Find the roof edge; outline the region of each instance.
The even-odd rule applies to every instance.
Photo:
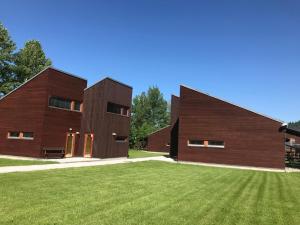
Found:
[[[112,78],[107,76],[108,77],[105,77],[92,85],[84,89],[85,91],[104,81],[107,80],[107,79],[117,83],[123,86],[125,86],[131,89],[133,89],[132,87],[126,84]]]
[[[168,127],[171,127],[171,125],[167,125],[167,126],[161,128],[147,135],[148,136],[149,136],[162,130]]]
[[[180,86],[184,87],[197,92],[213,98],[229,104],[237,107],[251,112],[264,117],[280,123],[284,123],[285,122],[279,119],[274,118],[264,114],[257,112],[253,110],[239,105],[228,101],[218,97],[213,96],[207,93],[205,93],[196,89],[190,87],[182,84]]]
[[[76,78],[87,81],[86,79],[80,77],[64,71],[56,68],[52,66],[49,66],[45,68],[35,75],[33,76],[29,79],[25,81],[20,85],[11,91],[9,92],[1,98],[0,97],[0,101],[4,99],[4,98],[8,96],[23,86],[32,80],[37,77],[44,72],[49,69],[53,69],[54,70]]]

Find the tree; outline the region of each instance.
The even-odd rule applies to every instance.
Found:
[[[295,129],[300,131],[300,120],[296,122],[290,122],[288,125],[289,128]]]
[[[50,59],[46,58],[46,56],[39,41],[35,40],[31,40],[26,42],[24,48],[19,51],[16,56],[16,62],[15,60],[16,68],[16,79],[18,83],[18,85],[29,79],[41,71],[45,68],[51,65],[52,63]]]
[[[15,57],[14,52],[16,48],[15,44],[11,39],[7,30],[0,21],[0,97],[6,94],[13,89],[15,79],[14,72],[14,61]]]
[[[139,95],[138,95],[133,99],[132,108],[131,126],[130,133],[130,146],[137,148],[143,148],[145,144],[145,138],[152,132],[168,125],[170,120],[170,117],[168,109],[168,104],[166,100],[164,100],[163,95],[160,91],[158,87],[150,87],[147,92],[148,93],[143,92]]]

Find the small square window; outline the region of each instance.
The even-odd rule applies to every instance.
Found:
[[[74,101],[74,110],[76,111],[80,111],[81,105],[82,104],[78,101]]]

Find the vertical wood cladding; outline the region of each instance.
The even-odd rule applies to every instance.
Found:
[[[78,145],[80,137],[79,135],[81,123],[82,112],[73,111],[54,108],[50,107],[46,107],[46,110],[44,116],[45,118],[43,128],[43,136],[42,147],[65,147],[66,142],[66,138],[67,132],[75,133],[75,145],[74,154],[78,156]],[[66,75],[62,72],[56,70],[52,70],[48,77],[47,92],[46,104],[48,105],[49,98],[52,96],[55,96],[74,101],[75,100],[81,102],[83,102],[84,89],[86,88],[87,84],[86,80]]]
[[[146,148],[148,151],[165,152],[169,152],[170,150],[170,136],[171,126],[167,126],[149,135],[147,139],[147,144]]]
[[[81,125],[80,150],[80,154],[83,154],[84,144],[84,134],[91,133],[94,135],[94,140],[93,144],[92,157],[104,158],[119,157],[128,157],[128,144],[130,121],[130,116],[125,116],[108,112],[107,111],[107,103],[110,102],[131,108],[132,88],[122,84],[109,78],[107,78],[85,90],[84,97],[84,104],[83,115]],[[119,136],[123,136],[127,137],[127,142],[117,142],[112,134],[114,133]]]
[[[178,160],[213,163],[274,168],[285,168],[284,159],[284,134],[277,132],[282,123],[271,119],[239,107],[210,96],[188,88],[181,86],[180,91],[179,130],[179,145]],[[225,148],[193,147],[187,146],[188,139],[225,141]]]
[[[69,128],[73,127],[79,130],[81,113],[58,109],[48,108],[48,98],[53,95],[69,99],[82,101],[83,91],[86,86],[86,81],[69,75],[52,68],[48,68],[35,77],[31,80],[27,82],[7,96],[0,100],[0,153],[3,154],[28,156],[37,157],[42,157],[42,147],[65,147],[66,133]],[[14,139],[7,139],[7,133],[10,131],[26,131],[34,133],[34,140]]]

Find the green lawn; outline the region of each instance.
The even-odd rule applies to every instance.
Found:
[[[7,166],[15,166],[32,165],[49,164],[55,163],[53,162],[46,161],[30,160],[18,160],[10,159],[0,158],[0,167]]]
[[[145,151],[143,150],[139,150],[131,149],[131,151],[130,149],[128,153],[129,155],[128,159],[129,158],[137,158],[148,157],[159,156],[168,155],[168,153],[166,153],[162,152],[162,153]]]
[[[267,224],[298,225],[300,220],[300,174],[263,172],[216,168],[151,161],[146,162],[79,168],[8,174],[0,174],[0,224],[45,225],[73,225],[89,225],[93,224],[122,225],[130,224],[143,225],[167,224],[174,225],[213,224],[220,225],[263,225]]]

